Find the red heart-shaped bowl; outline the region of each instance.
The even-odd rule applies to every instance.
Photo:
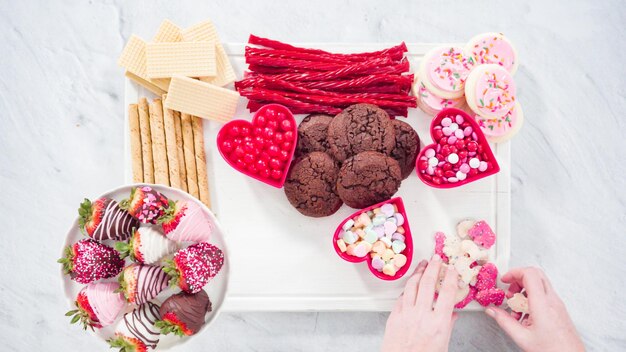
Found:
[[[358,263],[366,261],[369,269],[373,275],[380,279],[390,281],[399,279],[406,274],[411,265],[413,256],[413,242],[410,228],[404,205],[401,197],[397,197],[386,201],[379,203],[358,211],[354,213],[340,223],[335,232],[333,238],[333,245],[336,252],[343,260],[353,263]],[[379,271],[372,267],[372,258],[369,253],[364,257],[353,256],[341,251],[337,244],[337,241],[343,231],[343,227],[346,222],[361,214],[382,206],[386,204],[391,204],[396,206],[399,213],[403,215],[404,219],[404,224],[402,226],[405,231],[405,242],[406,248],[401,253],[405,255],[407,259],[406,264],[397,271],[395,275],[391,276],[385,274],[381,271]]]
[[[268,104],[256,111],[251,122],[241,119],[230,121],[221,128],[217,136],[217,146],[220,153],[227,163],[236,170],[248,176],[277,188],[281,188],[285,181],[290,164],[294,154],[297,142],[297,125],[293,115],[289,109],[279,104]]]
[[[447,108],[439,112],[431,122],[430,133],[433,143],[424,147],[417,156],[416,169],[418,177],[426,184],[435,188],[445,189],[458,187],[500,172],[500,168],[487,140],[477,122],[464,111],[454,108]],[[442,120],[449,117],[451,122]],[[443,126],[441,121],[445,124],[451,123],[447,126]],[[452,130],[451,134],[445,134]],[[455,139],[450,143],[451,138]]]

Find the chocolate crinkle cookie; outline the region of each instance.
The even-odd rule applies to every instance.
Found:
[[[296,156],[301,156],[316,151],[328,153],[330,149],[327,137],[328,137],[328,127],[334,116],[323,114],[311,114],[304,118],[298,127],[298,136],[296,152]]]
[[[395,130],[389,115],[382,109],[374,105],[368,104],[357,104],[348,107],[339,114],[333,118],[328,127],[328,140],[331,155],[335,157],[339,162],[343,162],[350,157],[365,151],[374,151],[389,155],[395,146]]]
[[[416,162],[416,158],[420,149],[420,140],[416,131],[408,124],[397,119],[392,121],[395,131],[395,146],[389,155],[399,163],[402,174],[402,179],[406,179],[411,174],[415,168]]]
[[[402,178],[400,166],[396,160],[388,156],[378,152],[367,151],[355,155],[344,162],[339,172],[337,183],[337,192],[340,198],[347,205],[353,208],[364,208],[389,199],[396,193],[400,186]]]
[[[313,152],[303,156],[295,161],[291,167],[284,186],[285,193],[289,201],[298,211],[304,215],[314,217],[321,217],[328,216],[336,212],[341,207],[342,202],[337,194],[336,189],[339,166],[333,158],[327,154],[322,152]]]

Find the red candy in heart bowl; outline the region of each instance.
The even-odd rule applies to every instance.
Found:
[[[229,165],[240,172],[246,175],[280,189],[284,184],[289,166],[294,153],[297,142],[297,126],[293,115],[288,108],[278,104],[269,104],[262,107],[255,113],[251,122],[242,119],[230,121],[221,128],[217,136],[217,143],[219,152]]]
[[[417,158],[416,169],[418,177],[427,185],[437,188],[454,188],[500,172],[500,168],[484,134],[473,118],[463,111],[455,108],[448,108],[443,110],[431,121],[430,133],[434,142],[422,149]]]
[[[402,198],[396,197],[355,212],[338,226],[333,237],[333,245],[338,255],[343,259],[352,263],[367,261],[369,269],[377,278],[384,280],[396,280],[405,275],[411,265],[413,254],[413,245],[411,233]]]

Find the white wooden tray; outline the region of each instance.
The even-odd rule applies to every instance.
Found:
[[[224,227],[229,245],[231,271],[228,296],[224,304],[224,311],[387,311],[401,292],[408,275],[394,282],[383,281],[371,275],[365,263],[355,265],[344,261],[337,256],[332,245],[332,237],[337,225],[355,210],[344,205],[335,215],[320,219],[305,217],[292,208],[281,189],[274,188],[247,177],[228,166],[218,153],[215,140],[221,123],[205,123],[205,140],[212,209]],[[413,174],[403,182],[397,195],[403,197],[414,238],[414,251],[413,266],[434,253],[434,232],[454,233],[457,221],[468,217],[487,220],[496,232],[499,239],[490,251],[491,259],[503,273],[507,270],[510,253],[510,168],[511,164],[510,143],[491,145],[501,167],[501,173],[456,189],[439,190],[428,187]],[[416,129],[424,145],[432,142],[428,130],[431,118],[418,109],[411,109],[406,121]],[[358,52],[378,50],[394,44],[309,44],[304,45],[336,52]],[[246,66],[244,59],[244,44],[227,44],[225,46],[239,78]],[[149,92],[127,79],[125,89],[125,104],[136,103],[139,96],[153,96]],[[418,67],[419,60],[429,49],[439,44],[408,44],[412,69]],[[126,180],[130,183],[132,178],[127,123],[125,133]],[[247,100],[241,97],[235,118],[251,120],[251,116],[245,108]],[[474,302],[464,310],[480,310],[480,306]],[[305,115],[296,115],[299,123]]]

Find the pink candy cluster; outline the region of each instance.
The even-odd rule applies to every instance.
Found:
[[[436,125],[432,129],[432,134],[435,144],[428,146],[420,156],[417,165],[417,169],[423,179],[438,185],[460,182],[489,170],[493,170],[495,165],[485,147],[481,142],[471,122],[461,115],[445,117]]]

